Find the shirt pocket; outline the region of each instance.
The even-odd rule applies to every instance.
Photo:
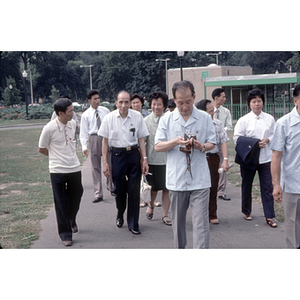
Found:
[[[111,130],[109,139],[113,140],[117,140],[118,138],[118,131],[112,130]]]

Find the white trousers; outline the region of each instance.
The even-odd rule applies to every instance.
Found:
[[[300,247],[300,194],[292,194],[283,192],[283,199],[285,218],[285,233],[286,247],[295,249]]]
[[[209,200],[209,194],[210,188],[205,189],[196,190],[190,191],[169,191],[170,201],[171,201],[170,208],[171,215],[172,219],[172,226],[174,238],[174,244],[175,248],[183,249],[187,246],[186,229],[186,216],[189,206],[191,206],[192,214],[193,236],[193,249],[209,249],[209,236],[210,232],[209,225],[209,216],[208,212]]]

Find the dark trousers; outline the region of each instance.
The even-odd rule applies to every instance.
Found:
[[[261,196],[262,203],[265,217],[268,218],[275,218],[274,205],[274,200],[272,195],[273,189],[272,180],[271,176],[270,163],[266,163],[264,164],[260,164],[255,170],[251,170],[247,168],[240,167],[242,179],[242,213],[247,214],[251,214],[252,204],[252,186],[256,171],[258,171],[260,184]]]
[[[208,165],[210,170],[211,184],[209,202],[209,220],[216,219],[217,219],[217,199],[218,189],[219,175],[218,171],[220,160],[219,156],[218,155],[208,156],[207,159]]]
[[[76,221],[76,216],[78,212],[83,191],[81,179],[81,171],[73,173],[50,173],[51,180],[55,206],[56,215],[58,227],[58,232],[60,237],[62,241],[68,240],[72,240],[72,231],[71,227],[75,225]]]
[[[140,158],[140,154],[138,148],[130,151],[123,151],[112,149],[112,170],[113,182],[115,186],[115,194],[116,204],[118,212],[117,214],[117,218],[123,218],[123,215],[126,209],[127,195],[128,197],[127,220],[129,230],[130,229],[139,230],[139,226],[138,222],[139,218],[140,190],[141,173]]]

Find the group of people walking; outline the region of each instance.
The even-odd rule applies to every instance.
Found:
[[[83,156],[88,156],[88,147],[92,166],[94,193],[93,203],[97,203],[103,201],[102,173],[107,177],[107,188],[116,199],[116,226],[121,227],[125,224],[124,215],[127,208],[127,225],[130,232],[135,235],[141,234],[139,223],[140,206],[147,206],[145,218],[152,220],[155,207],[161,205],[157,198],[158,191],[162,191],[162,222],[173,230],[175,248],[185,248],[187,244],[186,231],[186,217],[188,207],[192,208],[193,240],[193,248],[209,248],[209,224],[219,224],[217,213],[217,200],[229,201],[230,197],[225,193],[226,185],[226,173],[230,167],[228,162],[227,131],[232,129],[231,112],[223,106],[226,100],[225,91],[220,88],[213,90],[212,101],[204,99],[195,103],[196,96],[193,84],[189,81],[185,80],[174,83],[172,90],[173,101],[168,100],[168,95],[160,90],[150,94],[149,101],[152,113],[143,110],[143,98],[138,94],[131,95],[126,91],[121,91],[117,94],[115,103],[116,109],[111,112],[100,105],[100,98],[97,90],[90,90],[87,96],[90,107],[81,115],[80,138]],[[298,248],[300,244],[300,194],[298,180],[300,148],[300,84],[294,88],[294,110],[276,122],[272,116],[262,111],[265,99],[262,91],[258,89],[250,90],[246,99],[251,112],[238,120],[235,126],[233,139],[237,152],[235,162],[239,164],[242,178],[242,211],[245,221],[251,221],[252,185],[256,170],[259,175],[263,208],[267,224],[273,228],[277,227],[274,209],[274,199],[280,203],[283,198],[286,220],[286,234],[287,248]],[[83,191],[79,161],[76,155],[75,137],[76,123],[72,118],[73,114],[72,102],[65,98],[59,98],[53,106],[57,116],[44,127],[39,142],[39,152],[49,157],[49,164],[59,235],[65,246],[72,246],[72,234],[78,232],[76,219]],[[151,186],[149,203],[141,202],[140,191],[141,180],[145,177]],[[169,104],[177,108],[173,111],[166,111]],[[281,186],[279,179],[281,169]],[[219,167],[223,172],[219,173]]]

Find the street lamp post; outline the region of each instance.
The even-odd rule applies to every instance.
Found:
[[[156,61],[164,61],[165,63],[166,80],[166,93],[169,97],[168,88],[168,81],[167,66],[167,61],[171,60],[168,58],[165,59],[156,59]]]
[[[208,53],[206,54],[207,56],[214,55],[216,56],[216,63],[218,66],[218,57],[221,53],[222,55],[222,52],[217,52],[219,53]]]
[[[26,118],[24,119],[29,120],[28,113],[28,106],[27,91],[26,83],[27,73],[25,69],[23,73],[22,74],[22,75],[24,78],[24,86],[25,98],[26,114]]]
[[[10,97],[11,105],[13,108],[12,97],[12,91],[13,87],[11,83],[9,86],[10,92]]]
[[[94,66],[92,65],[80,65],[80,68],[90,68],[90,88],[92,91],[92,73],[91,68]]]
[[[184,51],[177,51],[178,56],[180,61],[180,67],[181,81],[183,81],[183,76],[182,63],[182,59],[184,55]]]

